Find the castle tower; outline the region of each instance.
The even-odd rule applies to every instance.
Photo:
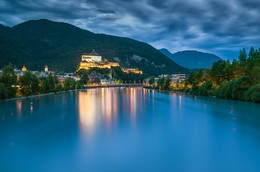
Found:
[[[46,65],[44,69],[45,72],[48,72],[48,66]]]

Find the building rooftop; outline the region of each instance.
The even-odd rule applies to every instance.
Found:
[[[83,55],[87,55],[96,56],[100,56],[100,54],[98,54],[93,48],[92,52],[88,53],[84,53]]]

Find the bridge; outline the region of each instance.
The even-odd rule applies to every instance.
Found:
[[[141,83],[139,84],[112,84],[98,85],[84,85],[84,88],[99,88],[114,87],[143,87],[143,84]]]

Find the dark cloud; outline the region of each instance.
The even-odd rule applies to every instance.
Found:
[[[260,26],[260,0],[168,0],[75,0],[0,0],[0,23],[5,25],[12,26],[27,20],[45,18],[56,21],[60,21],[67,22],[82,28],[98,33],[102,33],[130,37],[142,41],[147,42],[158,48],[166,48],[173,52],[188,49],[195,49],[214,53],[225,58],[235,58],[241,48],[248,48],[251,46],[260,47],[260,38],[259,34]]]

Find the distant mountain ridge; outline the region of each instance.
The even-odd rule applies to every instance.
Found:
[[[112,61],[119,62],[120,65],[127,68],[138,68],[144,72],[152,75],[177,73],[181,72],[185,73],[189,73],[189,70],[183,67],[178,65],[149,44],[128,38],[113,36],[102,34],[97,34],[66,23],[55,22],[44,19],[38,20],[31,20],[17,25],[13,27],[7,27],[0,24],[0,68],[9,63],[10,62],[19,68],[20,68],[24,65],[31,70],[42,70],[45,65],[48,65],[50,70],[59,71],[71,72],[75,71],[81,60],[81,54],[91,52],[94,48],[102,57]]]
[[[166,49],[160,49],[160,53],[161,52],[168,57],[178,64],[186,68],[191,69],[195,69],[208,68],[212,66],[214,62],[216,62],[223,59],[213,54],[201,52],[194,50],[192,50],[180,51],[173,54]]]

